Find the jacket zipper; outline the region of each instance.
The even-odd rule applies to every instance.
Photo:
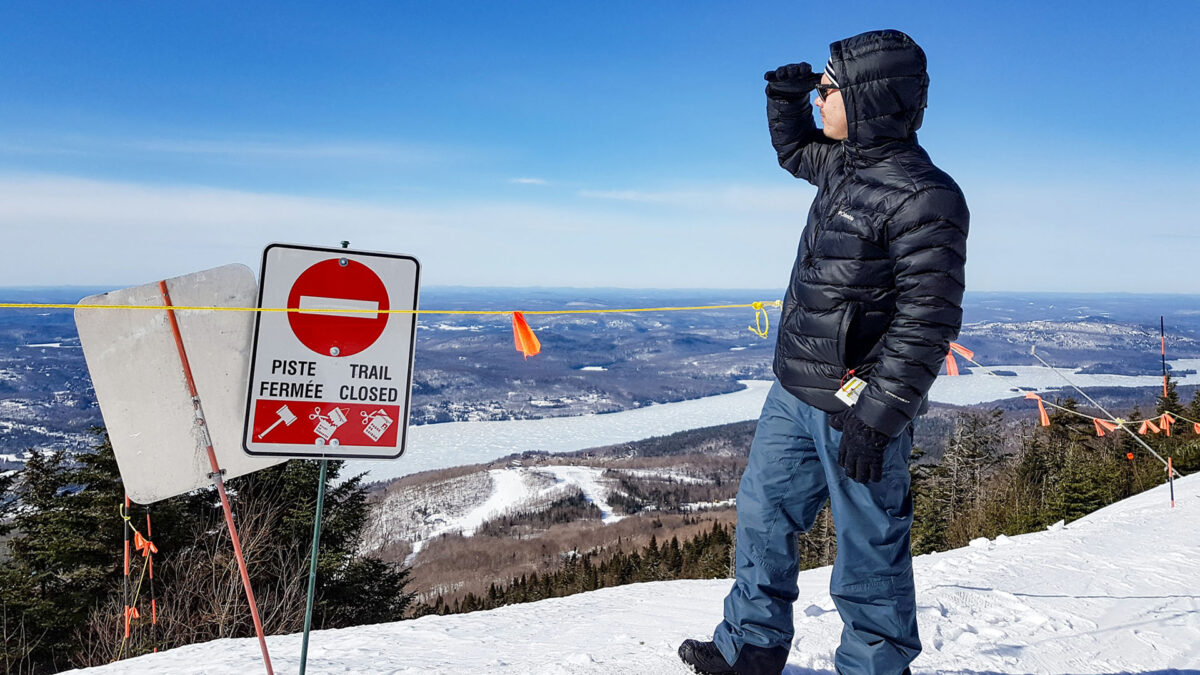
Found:
[[[822,221],[819,219],[814,225],[812,229],[812,236],[806,249],[805,262],[805,267],[813,267],[812,258],[820,227]],[[851,169],[845,173],[838,184],[832,192],[837,196],[850,179],[853,168],[847,160],[845,146],[843,143],[841,150],[843,157],[843,166]],[[826,220],[831,220],[837,212],[846,203],[843,195],[842,200],[834,205],[832,210],[827,209],[823,209],[823,218]]]

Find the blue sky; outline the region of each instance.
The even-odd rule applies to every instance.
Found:
[[[1189,272],[1200,250],[1193,196],[1200,191],[1200,67],[1190,40],[1200,28],[1200,2],[825,3],[575,2],[4,3],[0,10],[0,226],[9,245],[0,285],[130,285],[237,261],[256,267],[262,247],[272,241],[333,245],[346,238],[356,247],[416,254],[427,284],[668,287],[782,288],[814,189],[779,170],[766,132],[761,72],[795,60],[823,64],[831,41],[873,28],[898,28],[911,34],[928,52],[932,86],[921,140],[934,159],[961,183],[973,213],[967,273],[970,290],[1200,292],[1200,277]]]

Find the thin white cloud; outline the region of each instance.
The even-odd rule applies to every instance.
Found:
[[[424,262],[423,283],[464,285],[775,288],[786,283],[811,198],[810,188],[734,186],[634,192],[638,200],[594,197],[552,206],[532,200],[478,201],[374,202],[222,189],[191,185],[159,185],[92,180],[58,175],[0,175],[1,286],[141,283],[236,261],[256,267],[263,245],[275,241],[333,245],[349,239],[356,248],[412,253]],[[973,217],[968,248],[968,289],[976,290],[1200,292],[1200,280],[1189,267],[1200,255],[1186,199],[1186,179],[1138,178],[1065,184],[963,182]]]
[[[583,190],[578,193],[580,197],[587,199],[665,206],[706,211],[714,210],[743,213],[805,213],[815,191],[807,184],[798,181],[791,185],[776,186],[726,185],[713,185],[661,191],[629,190]]]
[[[406,164],[444,162],[465,156],[461,150],[421,143],[369,142],[338,140],[317,141],[253,135],[233,135],[217,138],[188,137],[130,138],[94,137],[82,135],[57,134],[42,137],[0,138],[0,153],[27,155],[152,155],[259,161],[362,161]]]
[[[531,185],[548,185],[548,181],[540,178],[528,177],[519,177],[517,178],[512,178],[509,182],[514,184]]]
[[[54,175],[0,175],[0,230],[6,233],[6,263],[0,266],[0,286],[122,284],[169,277],[236,261],[256,267],[263,246],[274,241],[333,245],[348,239],[355,248],[411,253],[423,261],[423,284],[668,287],[775,287],[790,264],[787,253],[759,251],[737,244],[749,233],[757,238],[789,240],[794,236],[776,222],[738,223],[721,218],[667,217],[612,212],[584,204],[576,208],[517,201],[382,203],[231,190],[189,185],[159,185],[102,181]]]

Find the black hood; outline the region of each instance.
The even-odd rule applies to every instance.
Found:
[[[898,143],[907,144],[916,143],[916,132],[921,125],[926,104],[929,80],[925,52],[907,35],[894,29],[868,32],[830,44],[831,61],[845,105],[848,125],[847,150],[862,160],[877,160],[891,153]]]

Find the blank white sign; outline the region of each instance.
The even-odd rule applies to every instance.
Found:
[[[166,310],[76,309],[75,319],[84,354],[127,493],[136,503],[147,504],[211,485],[211,468]],[[248,456],[241,448],[245,395],[254,317],[251,312],[180,310],[175,313],[218,463],[228,480],[287,460],[281,458]],[[234,264],[166,280],[174,307],[254,307],[258,297],[254,274],[246,265]],[[84,298],[79,304],[163,306],[158,282]]]

